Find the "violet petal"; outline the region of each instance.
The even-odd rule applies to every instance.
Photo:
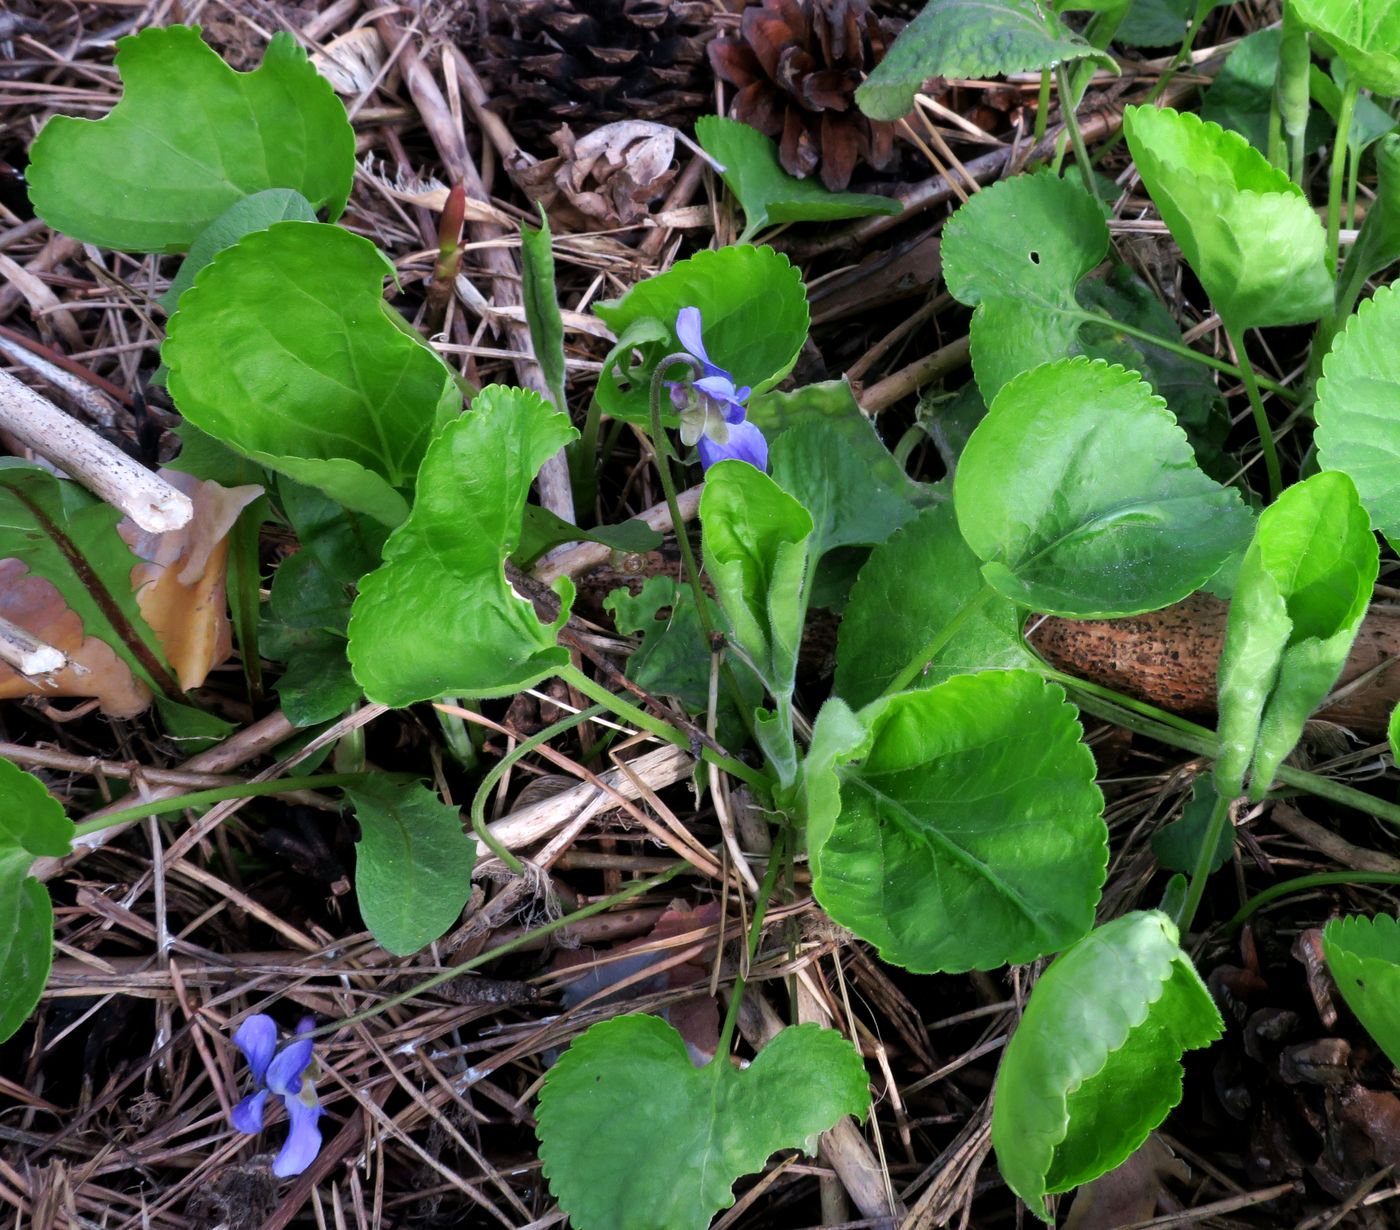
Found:
[[[676,323],[676,334],[685,350],[707,366],[711,366],[702,338],[702,317],[699,308],[691,306],[683,308],[679,311]]]
[[[732,459],[743,461],[761,470],[766,470],[768,461],[768,444],[761,430],[751,422],[744,421],[730,425],[727,442],[720,444],[716,443],[708,437],[704,437],[697,443],[702,467],[707,470],[718,461]]]
[[[277,1039],[277,1026],[271,1017],[264,1014],[256,1014],[247,1018],[240,1026],[233,1038],[234,1045],[239,1048],[248,1062],[255,1084],[262,1085],[269,1065],[273,1058]]]
[[[289,1132],[285,1143],[273,1163],[272,1173],[281,1179],[301,1174],[316,1157],[321,1147],[322,1137],[318,1122],[322,1112],[319,1104],[308,1105],[298,1097],[288,1096],[284,1100],[289,1122]]]
[[[265,1104],[270,1092],[264,1088],[244,1098],[235,1106],[230,1115],[230,1121],[236,1131],[250,1135],[258,1133],[262,1128]]]
[[[300,1089],[302,1076],[312,1058],[314,1043],[312,1039],[299,1037],[285,1046],[272,1061],[267,1072],[267,1085],[272,1091],[284,1096],[295,1094]]]

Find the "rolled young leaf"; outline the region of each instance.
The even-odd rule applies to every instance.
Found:
[[[540,224],[538,228],[521,223],[522,278],[525,314],[535,356],[557,410],[568,412],[565,392],[567,375],[563,345],[563,323],[558,304],[555,280],[552,235],[542,205],[539,209]]]
[[[704,566],[737,641],[774,697],[790,696],[794,685],[805,607],[803,595],[808,563],[808,548],[813,529],[811,514],[770,477],[744,461],[730,460],[717,463],[709,469],[700,505]]]
[[[1124,132],[1142,180],[1182,252],[1232,334],[1252,327],[1313,322],[1329,310],[1333,295],[1333,278],[1325,257],[1325,229],[1304,192],[1238,133],[1226,131],[1193,115],[1144,105],[1125,109]]]
[[[1101,926],[1058,957],[1037,981],[997,1073],[992,1121],[992,1141],[1003,1178],[1038,1218],[1050,1223],[1045,1195],[1067,1191],[1113,1169],[1134,1151],[1182,1097],[1182,1052],[1206,1046],[1220,1036],[1224,1025],[1205,986],[1178,942],[1177,930],[1165,913],[1139,910]]]
[[[859,1054],[839,1033],[810,1024],[783,1029],[744,1070],[722,1054],[700,1069],[693,1066],[684,1040],[672,1026],[654,1017],[634,1013],[596,1024],[575,1041],[546,1077],[537,1112],[539,1151],[550,1187],[577,1230],[704,1230],[717,1210],[733,1204],[732,1183],[757,1169],[780,1148],[814,1149],[816,1137],[847,1114],[863,1118],[869,1105],[867,1077]]]
[[[1289,488],[1262,515],[1236,581],[1219,668],[1220,753],[1215,770],[1219,791],[1232,797],[1240,793],[1247,773],[1251,779],[1250,798],[1262,800],[1279,765],[1294,747],[1310,714],[1322,702],[1339,676],[1369,603],[1378,568],[1378,546],[1353,484],[1346,474],[1323,472]]]
[[[1378,915],[1369,919],[1359,916],[1330,919],[1323,932],[1323,950],[1331,973],[1348,1006],[1393,1064],[1400,1065],[1400,920],[1388,915]]]
[[[168,386],[181,413],[198,427],[241,454],[326,493],[339,503],[394,526],[408,514],[405,490],[410,488],[430,439],[460,408],[460,394],[448,368],[431,349],[394,319],[382,296],[383,280],[394,268],[372,243],[338,227],[289,220],[251,234],[218,254],[183,295],[161,353],[170,370]]]
[[[49,121],[33,144],[27,173],[35,210],[50,226],[85,242],[132,252],[182,252],[235,202],[269,188],[292,188],[335,220],[345,207],[355,170],[354,136],[344,108],[328,82],[318,75],[290,33],[274,34],[260,67],[247,73],[233,71],[199,36],[199,27],[177,26],[150,29],[119,41],[116,64],[126,90],[109,116],[95,121],[59,116]]]
[[[449,424],[429,446],[420,469],[412,514],[385,542],[382,566],[362,579],[349,624],[349,656],[354,674],[371,700],[397,707],[441,696],[508,696],[553,674],[569,663],[568,651],[557,645],[557,631],[567,620],[574,590],[565,578],[559,615],[553,624],[541,624],[531,603],[510,588],[503,565],[520,538],[523,507],[539,467],[578,433],[535,392],[490,385],[476,396],[469,411]]]
[[[1320,35],[1334,48],[1364,87],[1390,97],[1400,95],[1400,9],[1388,0],[1290,0],[1290,4],[1305,25]]]
[[[1058,687],[1027,671],[1010,670],[955,677],[929,690],[896,694],[854,713],[839,699],[828,700],[818,717],[801,777],[814,893],[831,917],[878,947],[883,959],[917,972],[958,972],[1029,961],[1075,941],[1091,927],[1107,864],[1107,835],[1092,755],[1082,742],[1077,712]]]
[[[1201,587],[1249,537],[1251,520],[1236,491],[1214,482],[1199,470],[1185,436],[1159,397],[1131,371],[1077,357],[1043,365],[1016,378],[1004,388],[970,438],[960,458],[953,485],[958,522],[966,542],[983,561],[983,578],[1001,594],[1024,607],[1074,618],[1114,618],[1166,607]]]

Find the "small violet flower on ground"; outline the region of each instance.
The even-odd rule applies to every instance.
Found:
[[[766,471],[768,458],[768,444],[760,429],[747,420],[744,403],[751,393],[750,387],[736,388],[731,375],[711,362],[703,344],[701,311],[696,307],[684,307],[678,314],[675,332],[686,352],[703,367],[703,375],[692,381],[669,382],[672,404],[681,416],[681,437],[684,443],[697,445],[703,470],[724,459],[739,459]]]
[[[315,1158],[323,1142],[318,1122],[322,1112],[313,1084],[314,1076],[313,1040],[306,1036],[315,1024],[309,1016],[300,1021],[294,1039],[277,1049],[277,1026],[271,1017],[258,1013],[245,1020],[232,1039],[247,1060],[254,1082],[254,1092],[241,1100],[231,1113],[231,1125],[240,1133],[255,1134],[261,1131],[265,1105],[270,1093],[281,1097],[291,1126],[285,1143],[271,1167],[278,1178],[301,1174]]]

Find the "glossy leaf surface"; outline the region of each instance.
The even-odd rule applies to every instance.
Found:
[[[941,76],[977,78],[1038,69],[1092,56],[1112,64],[1108,57],[1066,27],[1049,9],[1033,0],[929,0],[856,93],[859,109],[876,120],[898,120],[914,108],[914,96],[928,78]]]
[[[1123,129],[1142,180],[1173,236],[1228,328],[1237,332],[1253,327],[1312,322],[1331,306],[1334,282],[1326,264],[1324,227],[1304,193],[1242,136],[1188,113],[1142,106],[1126,108]]]
[[[980,562],[963,541],[951,504],[928,508],[871,553],[851,591],[838,634],[834,692],[855,709],[877,699],[932,638],[983,591]],[[915,682],[916,687],[931,687],[959,673],[1032,665],[1033,659],[1020,634],[1021,614],[1015,604],[999,595],[980,608],[940,651],[932,667]]]
[[[444,935],[457,920],[471,892],[471,875],[476,859],[476,841],[464,832],[461,813],[424,786],[379,775],[346,790],[362,832],[356,847],[355,889],[364,922],[381,946],[401,957],[415,952]]]
[[[1003,389],[970,439],[959,461],[954,487],[958,523],[969,546],[984,561],[983,577],[1007,598],[1031,609],[1078,618],[1112,618],[1161,608],[1185,597],[1214,575],[1250,532],[1250,519],[1236,491],[1217,484],[1198,469],[1187,440],[1160,399],[1132,371],[1078,357],[1047,364],[1018,377]]]
[[[429,447],[418,475],[418,493],[411,516],[387,539],[381,566],[361,581],[349,625],[349,657],[355,674],[370,699],[397,707],[443,695],[492,696],[511,694],[550,675],[568,662],[568,653],[556,644],[557,630],[567,618],[574,591],[567,582],[557,622],[541,624],[531,603],[510,588],[502,566],[519,539],[523,506],[539,467],[577,434],[537,393],[490,385],[475,398],[469,411],[448,425]]]
[[[1223,1024],[1207,989],[1179,944],[1176,929],[1164,913],[1140,910],[1103,925],[1059,956],[1037,982],[998,1071],[992,1119],[992,1141],[1003,1178],[1037,1216],[1049,1223],[1044,1196],[1069,1190],[1111,1170],[1129,1156],[1180,1100],[1182,1091],[1181,1054],[1207,1045],[1220,1036]]]
[[[1400,346],[1400,295],[1390,286],[1379,289],[1371,299],[1361,303],[1323,361],[1323,377],[1317,385],[1316,440],[1321,468],[1343,472],[1353,480],[1362,502],[1375,525],[1393,544],[1400,540]]]
[[[768,225],[807,221],[829,221],[880,214],[897,215],[902,207],[898,201],[879,195],[829,191],[815,179],[798,179],[781,168],[775,143],[749,124],[715,116],[701,116],[695,125],[697,139],[703,148],[724,167],[722,178],[739,202],[745,216],[745,229],[738,242],[744,243]]]
[[[1323,950],[1331,973],[1348,1006],[1393,1064],[1400,1065],[1400,920],[1388,915],[1378,915],[1372,918],[1353,916],[1330,919],[1323,932]]]
[[[772,248],[737,245],[714,251],[703,251],[634,286],[622,299],[598,303],[594,311],[620,337],[642,322],[651,322],[634,342],[642,361],[629,367],[625,355],[613,354],[599,378],[596,396],[605,413],[641,424],[649,422],[649,383],[655,366],[664,356],[684,350],[674,331],[678,312],[689,305],[701,309],[704,344],[713,363],[732,374],[736,386],[751,386],[756,394],[772,388],[790,372],[808,333],[809,311],[800,271]]]
[[[944,276],[950,293],[959,301],[976,307],[970,330],[972,359],[978,387],[989,403],[1012,378],[1035,366],[1073,353],[1084,313],[1075,295],[1078,284],[1108,254],[1109,234],[1101,205],[1077,185],[1048,171],[1006,179],[973,196],[945,225],[941,250]]]
[[[1345,474],[1325,471],[1289,488],[1261,516],[1235,585],[1219,668],[1220,752],[1215,769],[1220,790],[1232,796],[1240,793],[1247,773],[1251,779],[1250,798],[1262,799],[1283,759],[1292,751],[1312,711],[1322,702],[1340,674],[1369,603],[1378,568],[1378,545],[1352,482]]]
[[[461,401],[450,372],[433,351],[392,320],[382,298],[383,281],[394,269],[373,244],[340,228],[292,221],[257,232],[219,254],[182,298],[161,355],[170,369],[168,386],[183,416],[240,453],[325,493],[346,506],[394,526],[408,514],[406,495],[434,431],[456,413]]]
[[[335,220],[346,204],[355,167],[354,135],[341,102],[289,33],[273,35],[260,68],[247,73],[234,72],[199,36],[198,27],[174,26],[150,29],[119,41],[116,64],[126,90],[111,114],[96,121],[57,116],[47,124],[31,148],[28,175],[34,208],[49,225],[87,243],[133,252],[182,252],[238,200],[270,188],[292,188]]]
[[[575,1041],[547,1076],[537,1106],[539,1149],[551,1190],[578,1230],[704,1230],[717,1210],[733,1204],[732,1185],[739,1177],[759,1170],[772,1152],[786,1147],[814,1151],[817,1136],[848,1114],[864,1118],[869,1102],[866,1071],[858,1054],[840,1034],[809,1024],[783,1029],[743,1071],[721,1055],[702,1068],[693,1067],[684,1040],[672,1026],[654,1017],[634,1014],[596,1024]],[[644,1151],[634,1148],[640,1134],[648,1142]]]
[[[711,466],[700,502],[704,567],[736,639],[773,695],[784,696],[792,691],[805,607],[801,600],[813,527],[810,513],[768,476],[745,462],[730,460]]]
[[[1025,670],[958,676],[926,691],[895,694],[855,714],[839,700],[828,701],[819,715],[803,774],[814,894],[831,917],[880,949],[882,959],[917,972],[958,972],[1029,961],[1072,943],[1090,929],[1107,862],[1107,838],[1093,757],[1081,740],[1077,712],[1058,687]]]

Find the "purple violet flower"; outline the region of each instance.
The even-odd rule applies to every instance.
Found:
[[[766,471],[768,456],[767,441],[758,427],[747,421],[745,403],[752,390],[747,386],[737,389],[731,375],[711,362],[703,343],[701,311],[696,307],[685,307],[679,312],[676,323],[676,334],[686,352],[702,366],[703,374],[693,381],[668,382],[672,404],[681,416],[681,437],[684,444],[697,446],[703,470],[726,458],[741,460]]]
[[[270,1016],[258,1013],[245,1020],[232,1039],[248,1062],[255,1088],[231,1111],[231,1125],[238,1131],[250,1135],[261,1131],[265,1105],[270,1093],[282,1098],[290,1126],[287,1138],[271,1169],[278,1178],[301,1174],[317,1156],[322,1142],[318,1121],[322,1112],[313,1084],[316,1073],[312,1038],[304,1036],[315,1026],[311,1016],[301,1019],[294,1038],[277,1049],[277,1026]]]

